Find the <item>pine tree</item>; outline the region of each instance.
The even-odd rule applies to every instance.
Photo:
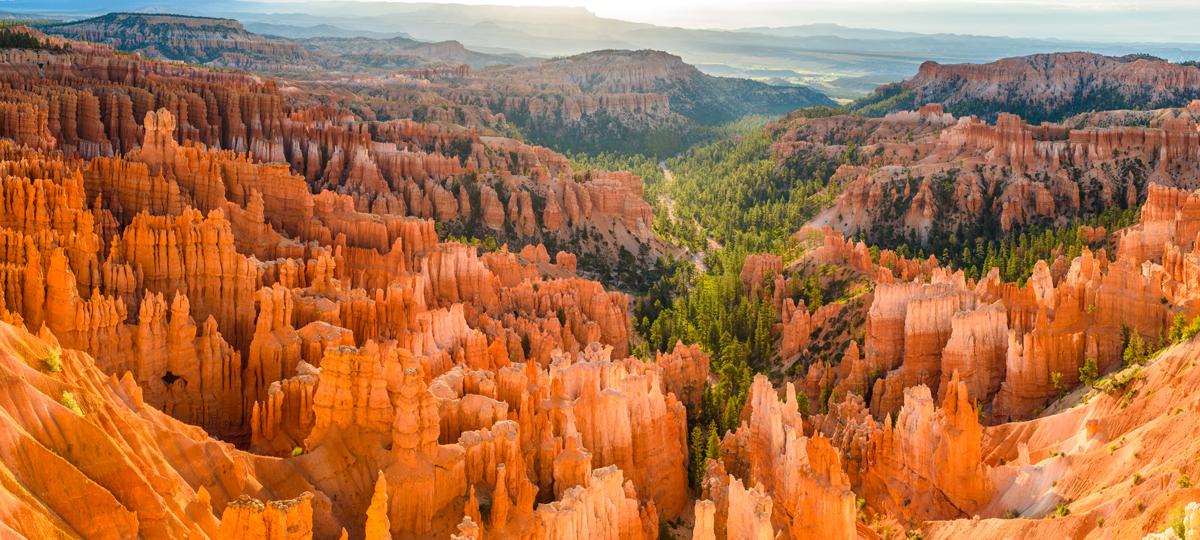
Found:
[[[1169,339],[1173,342],[1177,343],[1183,340],[1184,332],[1188,325],[1186,318],[1183,314],[1177,314],[1175,317],[1169,333]]]
[[[716,427],[715,423],[710,423],[707,443],[706,454],[707,459],[716,460],[720,460],[720,447],[721,437]]]
[[[1146,360],[1146,349],[1144,341],[1135,329],[1130,334],[1129,342],[1123,354],[1123,357],[1126,367],[1143,364]]]
[[[705,455],[705,442],[700,426],[695,426],[691,433],[691,441],[690,480],[693,488],[699,488],[702,478],[703,472],[703,463]]]
[[[725,412],[725,423],[726,429],[735,431],[739,425],[739,417],[742,409],[741,405],[745,402],[746,394],[744,390],[728,401]]]
[[[824,305],[824,303],[819,280],[813,278],[809,278],[806,295],[806,304],[810,312],[814,314],[816,310]]]
[[[773,302],[764,297],[759,304],[758,314],[755,335],[755,348],[760,358],[764,363],[770,360],[772,343],[771,331],[775,318],[775,313]]]
[[[1083,384],[1089,386],[1089,387],[1093,385],[1098,375],[1098,368],[1096,359],[1092,358],[1087,358],[1084,367],[1079,368],[1080,379]]]
[[[713,404],[713,392],[712,387],[707,384],[704,384],[701,399],[701,409],[699,414],[698,421],[702,423],[706,421],[711,421],[715,419]]]

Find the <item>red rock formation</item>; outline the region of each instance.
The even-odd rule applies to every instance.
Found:
[[[694,506],[695,514],[693,524],[693,531],[692,540],[716,540],[714,524],[716,508],[712,501],[704,500],[697,500]]]
[[[392,540],[388,515],[388,500],[386,480],[382,472],[378,472],[374,494],[366,513],[365,540]]]
[[[561,267],[568,272],[575,273],[577,269],[577,258],[575,254],[559,251],[555,259],[555,264]]]
[[[394,464],[386,470],[389,481],[394,487],[390,496],[391,504],[389,518],[394,530],[421,534],[428,531],[439,499],[436,495],[438,484],[435,474],[435,461],[439,459],[438,435],[439,431],[436,402],[425,386],[418,371],[413,368],[406,368],[403,374],[403,384],[396,393],[393,403],[395,411],[392,430]]]
[[[1075,52],[1007,58],[986,64],[965,64],[941,65],[935,62],[924,62],[916,75],[902,84],[903,88],[916,92],[916,103],[926,103],[935,95],[947,106],[968,98],[990,101],[1004,99],[1012,101],[1019,99],[1036,106],[1049,108],[1062,105],[1067,95],[1088,95],[1104,87],[1122,95],[1149,91],[1166,97],[1175,92],[1185,92],[1189,89],[1200,88],[1200,71],[1149,57],[1108,57],[1090,53]],[[1012,89],[1001,92],[997,86],[1014,83]],[[946,92],[950,81],[956,81],[952,91]]]
[[[857,492],[861,492],[869,458],[872,452],[873,438],[878,430],[878,426],[867,409],[862,396],[849,391],[841,402],[830,402],[828,414],[811,416],[811,420],[816,431],[829,439],[830,443],[841,452],[841,457],[852,488]]]
[[[773,282],[774,276],[782,271],[782,261],[778,256],[769,254],[747,256],[740,277],[747,291],[762,290],[763,284],[769,280]]]
[[[951,336],[942,352],[941,369],[941,381],[937,394],[941,400],[945,398],[952,374],[958,373],[967,390],[969,403],[988,403],[999,390],[1006,373],[1006,366],[1008,337],[1007,316],[1002,306],[991,305],[955,314],[951,320]]]
[[[694,537],[705,538],[716,538],[716,533],[720,533],[722,538],[746,540],[765,540],[777,537],[772,521],[772,498],[764,493],[761,484],[747,490],[740,479],[731,474],[726,474],[721,462],[709,460],[704,481],[704,496],[710,500],[696,502],[697,519],[694,529]]]
[[[563,438],[565,447],[554,459],[553,466],[553,474],[554,494],[556,499],[562,499],[567,490],[578,486],[586,489],[590,486],[592,466],[592,453],[579,449],[578,437],[568,436]]]
[[[573,412],[574,427],[581,435],[582,446],[591,451],[593,466],[614,465],[629,473],[634,486],[643,494],[653,499],[669,520],[681,513],[686,502],[686,410],[672,395],[663,395],[656,372],[628,372],[629,368],[643,368],[640,360],[616,364],[607,359],[612,350],[591,346],[574,362],[567,356],[560,357],[551,368],[555,380],[562,380],[561,387],[552,386],[552,400],[568,401]],[[556,421],[556,432],[570,433],[571,429]]]
[[[774,521],[796,538],[852,538],[854,534],[854,495],[850,490],[849,479],[843,471],[839,456],[827,439],[819,435],[809,438],[805,437],[794,388],[789,384],[787,402],[781,403],[766,376],[757,375],[751,389],[747,407],[751,408],[750,421],[722,441],[722,459],[733,462],[734,469],[743,473],[747,482],[761,483],[774,503]],[[734,484],[730,481],[730,531],[733,532]]]
[[[221,526],[216,537],[221,539],[288,540],[309,540],[313,538],[312,522],[311,493],[306,493],[297,499],[282,501],[270,501],[266,503],[244,496],[227,506],[221,520]]]
[[[301,338],[291,325],[293,305],[291,293],[278,284],[271,288],[263,288],[254,295],[260,309],[253,341],[250,343],[247,367],[243,377],[243,384],[246,394],[246,402],[266,400],[268,387],[273,382],[289,378],[295,374],[295,369],[301,355]]]
[[[488,186],[481,187],[481,195],[482,215],[484,223],[490,228],[494,230],[500,230],[503,228],[504,216],[504,211],[502,206],[497,197],[495,190]]]
[[[741,481],[731,477],[729,481],[728,503],[729,507],[727,512],[729,517],[726,528],[727,538],[742,540],[767,540],[776,537],[772,525],[772,499],[764,494],[760,485],[748,490],[743,487]],[[813,538],[824,538],[824,536],[813,536]]]
[[[312,397],[311,405],[314,422],[311,433],[304,443],[309,448],[315,448],[331,440],[337,439],[341,432],[387,434],[395,414],[387,390],[388,383],[384,378],[383,369],[378,352],[369,347],[362,349],[355,349],[351,347],[326,348],[320,371],[320,380]]]
[[[1029,125],[1014,115],[1001,113],[993,127],[973,117],[925,123],[917,113],[897,114],[859,124],[844,116],[821,119],[790,118],[772,150],[780,161],[805,148],[837,156],[849,151],[847,146],[826,141],[865,140],[873,167],[842,167],[834,176],[849,183],[836,202],[811,222],[810,228],[827,226],[850,235],[887,226],[923,240],[932,229],[937,215],[941,226],[954,230],[975,222],[986,212],[996,213],[1005,230],[1044,218],[1054,219],[1080,217],[1096,208],[1137,205],[1140,193],[1105,174],[1122,159],[1140,159],[1151,182],[1171,186],[1188,186],[1197,169],[1194,157],[1200,149],[1200,135],[1195,130],[1195,114],[1165,108],[1144,114],[1153,127],[1104,128],[1085,122],[1085,115],[1064,124]],[[1061,86],[1087,86],[1093,83],[1075,78],[1082,72],[1127,69],[1136,63],[1154,72],[1171,64],[1146,61],[1122,62],[1100,57],[1095,66],[1079,59],[1095,55],[1071,53],[1046,57],[1055,72],[1066,80],[1048,81],[1043,65],[1035,75],[1022,74],[1030,58],[1006,59],[1020,65],[1014,75],[1037,94],[1033,108],[1059,100]],[[989,71],[987,66],[933,66],[934,71],[944,69],[957,82],[956,68],[983,69],[981,79],[965,84],[968,92],[993,93],[997,84],[987,78],[1007,70]],[[958,91],[937,74],[923,84],[920,74],[912,80],[927,92]],[[936,186],[945,191],[940,200],[949,199],[950,205],[937,205],[933,191]],[[1107,117],[1100,122],[1120,124],[1131,119]],[[983,202],[990,197],[993,206],[985,209]],[[1158,237],[1147,243],[1157,249]],[[1070,129],[1076,124],[1088,126],[1084,129]],[[901,212],[882,212],[895,207]]]
[[[139,214],[125,231],[120,242],[114,244],[109,257],[109,264],[128,264],[140,274],[143,285],[149,292],[166,294],[185,293],[190,301],[192,312],[204,319],[211,315],[217,322],[222,334],[239,350],[249,344],[254,332],[254,304],[260,270],[246,258],[236,253],[229,224],[221,211],[214,212],[205,218],[197,210],[189,210],[179,217],[168,217]],[[216,280],[211,286],[204,286],[210,275]]]
[[[540,244],[536,246],[528,245],[523,248],[520,253],[521,257],[532,262],[540,262],[549,263],[550,259],[549,255],[544,245]]]
[[[676,343],[674,350],[670,353],[666,354],[659,353],[656,358],[656,364],[661,370],[663,383],[666,391],[675,394],[685,406],[692,410],[699,410],[703,391],[709,380],[709,356],[701,350],[698,345],[684,346],[681,341]]]
[[[577,538],[579,534],[603,534],[622,539],[647,540],[654,537],[657,532],[657,519],[653,503],[645,506],[638,504],[631,484],[624,481],[621,469],[610,466],[593,471],[588,488],[575,487],[566,491],[561,501],[539,506],[536,517],[535,537],[550,540],[565,540]]]
[[[1200,231],[1200,195],[1152,183],[1147,188],[1146,201],[1142,208],[1141,217],[1138,224],[1126,230],[1119,236],[1118,256],[1134,264],[1140,264],[1145,261],[1157,259],[1163,255],[1162,248],[1168,243],[1183,245],[1194,241]]]
[[[936,385],[940,383],[944,349],[951,338],[953,317],[960,312],[974,310],[978,304],[978,297],[971,292],[946,284],[910,284],[882,285],[876,290],[876,299],[870,311],[871,328],[866,340],[866,365],[886,372],[885,378],[877,383],[872,396],[872,412],[879,416],[899,409],[902,391],[917,384]],[[899,326],[903,320],[903,331]]]
[[[959,381],[957,374],[949,381],[941,410],[935,410],[933,398],[927,386],[919,386],[905,390],[904,405],[893,426],[890,413],[883,425],[882,432],[875,436],[864,489],[872,502],[913,520],[958,518],[971,516],[990,501],[993,489],[987,468],[982,464],[981,443],[982,431],[976,410],[969,400],[966,383]]]
[[[255,402],[250,418],[251,430],[251,447],[263,454],[270,455],[289,456],[296,448],[301,448],[314,426],[314,392],[320,377],[320,371],[305,363],[301,362],[297,367],[297,375],[289,379],[273,382],[267,390],[267,402]]]
[[[802,300],[798,307],[792,299],[788,297],[783,306],[783,325],[780,355],[784,358],[794,358],[807,343],[812,333],[819,326],[814,324],[808,310]]]

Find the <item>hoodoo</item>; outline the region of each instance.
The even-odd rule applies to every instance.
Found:
[[[428,43],[406,35],[352,35],[375,21],[448,19],[460,9],[338,3],[320,9],[355,14],[356,28],[294,26],[307,12],[250,22],[145,11],[0,28],[0,538],[333,540],[840,540],[1048,538],[1186,540],[1200,538],[1200,368],[1200,69],[1146,55],[1040,54],[979,64],[911,63],[914,76],[839,107],[814,89],[850,84],[801,69],[735,69],[771,82],[708,75],[682,59],[712,51],[607,50],[543,59],[481,44],[507,34],[576,51],[575,36],[606,28],[603,43],[640,44],[665,31],[573,10],[492,6],[472,14],[469,38]],[[739,39],[738,57],[770,62],[762,47],[837,42],[839,60],[894,40],[868,30],[821,26],[704,33],[713,40]],[[936,49],[978,36],[904,37]],[[404,23],[413,33],[437,36],[458,24]],[[517,32],[531,20],[559,34]]]

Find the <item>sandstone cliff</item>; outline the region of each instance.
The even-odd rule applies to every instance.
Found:
[[[1183,66],[1145,55],[1129,55],[1122,57],[1109,57],[1090,53],[1074,52],[1035,55],[1003,59],[987,64],[966,64],[942,65],[935,62],[924,62],[916,75],[901,84],[904,89],[914,92],[916,104],[941,103],[954,111],[956,103],[974,100],[972,113],[982,116],[1004,108],[1036,111],[1039,118],[1056,120],[1075,113],[1097,108],[1094,104],[1104,99],[1107,109],[1157,108],[1164,106],[1183,106],[1200,96],[1200,70],[1192,66]]]

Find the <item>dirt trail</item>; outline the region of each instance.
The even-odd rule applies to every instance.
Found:
[[[671,172],[667,167],[665,161],[660,161],[659,165],[663,171],[665,179],[665,188],[659,197],[659,203],[663,205],[666,209],[671,222],[675,222],[676,218],[674,212],[675,201],[669,195],[669,186],[673,183],[674,178]],[[696,266],[698,273],[703,274],[707,272],[707,268],[703,261],[707,251],[693,252],[688,248],[684,247],[680,247],[678,252],[674,253],[677,259],[681,257],[691,261]],[[718,249],[720,246],[711,237],[708,241],[709,249]]]

